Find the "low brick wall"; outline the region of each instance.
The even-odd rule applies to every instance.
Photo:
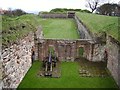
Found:
[[[17,88],[23,78],[31,66],[31,50],[33,45],[34,47],[34,33],[29,33],[29,35],[24,38],[25,39],[20,40],[15,44],[14,44],[9,47],[2,50],[2,62],[3,70],[2,75],[3,73],[2,77],[3,83],[3,88]]]

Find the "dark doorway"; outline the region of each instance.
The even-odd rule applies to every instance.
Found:
[[[107,66],[108,56],[108,54],[106,50],[105,49],[104,56],[104,61],[106,66]]]
[[[79,47],[79,56],[82,57],[83,57],[84,52],[84,48],[83,47]]]

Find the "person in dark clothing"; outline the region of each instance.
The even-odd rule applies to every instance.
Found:
[[[32,58],[32,64],[34,62],[35,58],[35,49],[32,45],[32,55],[31,60]]]

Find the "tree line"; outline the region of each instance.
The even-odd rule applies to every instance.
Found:
[[[102,15],[115,16],[120,16],[120,4],[110,3],[104,3],[106,1],[104,0],[86,0],[87,4],[86,2],[86,7],[90,8],[92,13],[95,11],[97,11],[95,12]],[[103,3],[105,4],[100,4]]]
[[[94,12],[101,15],[116,16],[120,16],[120,4],[108,3],[100,4],[105,1],[103,0],[86,0],[86,7],[90,8],[91,10],[91,11],[84,9],[86,10],[78,9],[73,9],[61,8],[57,8],[53,9],[49,12],[39,12],[39,14],[42,13],[67,13],[67,11],[83,12],[89,13],[93,13]],[[20,9],[11,10],[9,7],[9,11],[8,9],[5,13],[4,11],[4,15],[13,16],[18,16],[23,15],[28,13]]]
[[[4,15],[11,16],[11,17],[14,16],[20,16],[28,13],[26,13],[26,12],[20,9],[11,10],[9,7],[9,11],[8,9],[5,13],[4,11]]]

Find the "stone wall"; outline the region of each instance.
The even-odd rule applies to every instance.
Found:
[[[104,61],[104,54],[106,46],[107,45],[103,44],[97,43],[98,44],[93,44],[93,54],[92,58],[93,56],[92,61],[96,62],[100,61]]]
[[[116,40],[109,36],[107,38],[106,50],[108,54],[107,68],[108,68],[111,74],[115,80],[119,87],[120,87],[120,43],[116,41]]]
[[[67,18],[68,17],[67,14],[51,14],[47,13],[49,14],[41,14],[39,15],[43,18]]]
[[[69,61],[73,61],[80,56],[79,53],[79,48],[82,47],[84,48],[84,53],[83,57],[87,58],[89,60],[93,59],[91,57],[91,49],[92,51],[91,47],[92,43],[91,45],[88,39],[86,40],[84,39],[83,41],[82,39],[76,40],[72,40],[56,39],[38,39],[37,42],[38,40],[37,46],[38,50],[36,51],[38,51],[38,55],[36,55],[40,60],[44,60],[44,58],[48,56],[48,49],[51,47],[53,47],[56,55],[60,61],[63,60]]]
[[[79,34],[80,34],[80,38],[83,39],[92,39],[91,35],[90,34],[87,29],[81,21],[77,16],[75,16],[75,20],[77,25]]]
[[[34,47],[34,33],[30,32],[32,33],[27,34],[29,35],[15,43],[9,47],[2,50],[2,66],[3,70],[2,75],[3,84],[3,88],[17,88],[23,78],[31,66],[31,50],[33,45]]]
[[[99,43],[93,44],[93,54],[91,54],[92,56],[92,60],[90,61],[98,62],[96,61],[101,61],[106,62],[106,65],[111,74],[119,87],[120,87],[120,42],[119,42],[110,36],[107,36],[106,44],[104,43]]]

